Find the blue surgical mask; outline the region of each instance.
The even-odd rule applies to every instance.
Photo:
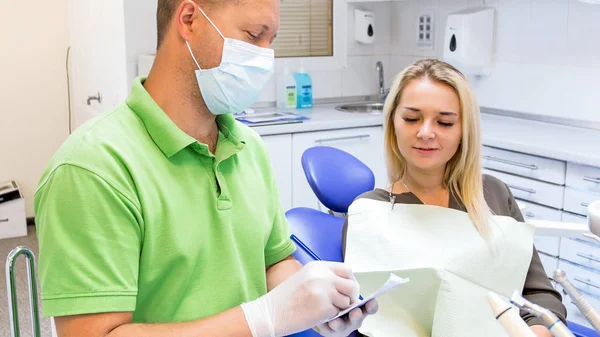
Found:
[[[200,11],[224,40],[221,64],[215,68],[202,70],[193,53],[188,42],[186,44],[197,67],[196,76],[202,96],[209,110],[215,115],[241,112],[253,105],[259,98],[266,84],[272,75],[274,67],[274,53],[272,49],[263,48],[238,40],[226,38],[216,26],[208,17],[200,7]]]

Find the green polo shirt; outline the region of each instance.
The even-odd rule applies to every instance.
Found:
[[[35,198],[36,225],[39,242],[39,278],[42,290],[43,312],[46,317],[105,312],[134,312],[134,322],[145,323],[190,321],[213,315],[264,295],[267,289],[265,268],[286,258],[294,251],[267,153],[259,135],[227,114],[217,117],[219,135],[215,153],[179,129],[154,101],[143,87],[144,78],[137,78],[127,103],[92,120],[77,130],[56,153],[42,176]]]

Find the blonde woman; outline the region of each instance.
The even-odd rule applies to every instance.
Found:
[[[429,59],[418,61],[404,70],[395,81],[385,104],[385,147],[389,179],[392,183],[387,190],[377,189],[358,197],[400,204],[422,204],[454,209],[466,212],[480,235],[485,238],[491,234],[487,220],[491,214],[511,217],[523,223],[523,217],[510,191],[504,183],[494,177],[482,175],[480,167],[480,112],[472,90],[463,74],[449,64],[436,60]],[[523,295],[531,301],[549,309],[564,321],[566,317],[566,311],[561,301],[561,295],[553,288],[546,275],[535,247],[525,279]],[[537,336],[552,337],[540,320],[529,314],[523,312],[522,316]],[[344,228],[344,252],[346,252],[348,226],[348,220]],[[431,246],[423,249],[433,249],[433,240]],[[458,246],[464,243],[456,242]]]

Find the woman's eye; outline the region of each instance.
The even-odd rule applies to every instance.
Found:
[[[450,127],[454,125],[454,123],[443,122],[439,121],[439,123],[438,121],[439,125],[446,127]]]
[[[248,36],[251,40],[254,40],[258,39],[259,36],[257,35],[252,34],[251,32],[247,32]]]
[[[403,118],[405,122],[410,123],[414,123],[418,121],[418,119],[416,118],[411,118],[405,117]]]

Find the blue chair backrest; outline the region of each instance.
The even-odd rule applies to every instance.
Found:
[[[357,196],[374,188],[375,178],[370,168],[353,156],[341,150],[329,147],[320,146],[311,148],[304,152],[302,158],[302,166],[306,177],[311,188],[321,203],[331,211],[339,213],[347,213],[348,208]],[[311,208],[294,208],[285,213],[290,226],[291,232],[296,237],[323,261],[343,262],[342,247],[342,232],[345,219],[338,217]],[[300,246],[296,244],[297,249],[293,255],[302,265],[316,260]],[[291,336],[297,337],[316,337],[321,336],[312,330],[308,330]],[[358,333],[354,332],[349,335],[355,337]]]
[[[327,214],[313,209],[305,208],[295,208],[286,212],[286,217],[290,226],[291,232],[296,237],[321,259],[327,261],[342,262],[342,232],[344,223],[344,219]],[[294,258],[304,265],[309,262],[315,260],[307,252],[297,245],[297,249],[294,254]]]
[[[311,188],[321,203],[331,211],[339,213],[346,213],[350,204],[362,193],[373,190],[375,183],[375,178],[371,169],[355,157],[344,151],[335,148],[324,146],[318,146],[307,149],[302,156],[302,166],[306,177]]]
[[[344,219],[314,209],[306,208],[295,208],[286,212],[286,217],[290,226],[291,232],[305,245],[323,261],[342,262],[342,232],[344,223]],[[303,265],[314,260],[312,256],[296,244],[296,250],[293,256],[297,260]],[[322,337],[312,329],[288,336],[291,337]],[[348,336],[354,337],[358,337],[358,333],[354,332]]]

